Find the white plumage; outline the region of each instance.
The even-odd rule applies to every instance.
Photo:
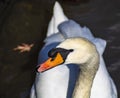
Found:
[[[73,37],[81,37],[86,38],[90,41],[95,44],[100,55],[100,63],[99,68],[95,77],[95,79],[94,79],[90,98],[117,98],[117,93],[116,88],[112,79],[107,71],[102,55],[104,51],[106,45],[106,41],[102,39],[94,37],[91,32],[87,27],[82,27],[78,24],[72,20],[70,20],[65,16],[61,7],[58,2],[56,2],[54,8],[54,10],[52,18],[49,24],[46,40],[45,38],[45,44],[41,51],[39,55],[38,62],[38,64],[42,63],[44,61],[48,58],[47,54],[50,49],[55,47],[61,42],[68,38]],[[61,64],[63,65],[58,66],[47,71],[42,73],[38,73],[36,74],[36,78],[31,90],[31,98],[71,98],[74,87],[79,70],[77,66],[70,64],[72,65],[67,65]]]

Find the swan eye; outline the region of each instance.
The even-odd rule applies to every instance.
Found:
[[[73,51],[73,49],[69,49],[69,50],[61,48],[55,48],[51,49],[48,53],[48,56],[52,58],[51,61],[53,61],[56,57],[58,52],[59,53],[60,53],[64,61],[65,61],[65,60],[69,53]]]

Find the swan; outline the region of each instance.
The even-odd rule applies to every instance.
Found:
[[[57,1],[55,4],[52,18],[48,26],[47,36],[45,40],[44,39],[45,44],[39,54],[38,60],[38,64],[39,64],[45,61],[48,57],[48,54],[47,56],[48,51],[55,47],[61,42],[68,38],[73,37],[82,37],[87,39],[93,43],[96,47],[100,57],[100,62],[98,70],[93,81],[93,85],[92,85],[90,98],[99,98],[117,98],[117,93],[115,85],[108,72],[107,71],[102,55],[104,51],[106,45],[106,41],[102,39],[94,37],[91,32],[87,27],[82,27],[74,21],[69,19],[65,16],[61,7],[59,3]],[[73,64],[67,64],[69,65],[63,64],[60,65],[62,66],[58,66],[46,71],[42,73],[36,73],[36,76],[35,81],[32,87],[30,95],[30,98],[71,98],[74,88],[78,74],[79,70],[78,66],[74,66]]]
[[[84,38],[69,38],[64,41],[59,45],[55,48],[51,49],[48,53],[48,56],[51,57],[42,64],[40,66],[38,69],[38,72],[43,72],[47,70],[56,66],[64,63],[65,64],[75,64],[79,65],[80,70],[81,68],[77,81],[73,95],[73,97],[71,98],[90,98],[90,94],[93,81],[96,73],[99,67],[99,55],[96,49],[95,45],[94,45],[89,41]]]

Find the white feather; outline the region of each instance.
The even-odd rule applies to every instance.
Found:
[[[54,8],[53,15],[48,27],[47,36],[47,37],[45,40],[45,44],[46,44],[42,49],[39,55],[38,62],[39,63],[43,62],[46,58],[47,60],[47,53],[51,48],[56,47],[57,44],[67,38],[72,37],[84,37],[86,38],[95,44],[100,55],[100,66],[93,82],[93,84],[90,98],[117,98],[117,93],[115,85],[108,72],[107,71],[102,55],[104,51],[106,45],[106,41],[102,39],[98,38],[94,38],[94,37],[91,32],[87,27],[83,27],[83,28],[79,25],[75,23],[76,25],[76,27],[72,28],[71,22],[72,23],[74,24],[74,22],[70,21],[67,22],[68,18],[64,15],[63,11],[59,3],[57,2],[56,1]],[[72,69],[67,68],[70,66],[62,65],[57,67],[56,67],[49,70],[43,73],[37,73],[36,75],[36,79],[31,91],[31,98],[71,98],[72,93],[75,80],[74,78],[77,77],[72,73],[76,71],[76,70],[72,65]],[[77,28],[79,34],[69,34],[68,32],[76,30],[75,28]],[[59,30],[58,27],[59,24],[63,26],[59,26]],[[70,89],[69,86],[68,88],[69,84],[71,84]],[[61,22],[65,22],[66,20],[66,24]],[[64,26],[67,24],[67,27]],[[71,75],[70,73],[71,71]],[[71,77],[73,78],[70,78]]]

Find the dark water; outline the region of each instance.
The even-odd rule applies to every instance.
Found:
[[[35,67],[37,64],[37,59],[38,53],[41,48],[43,44],[43,40],[45,36],[47,30],[47,26],[52,14],[52,8],[54,4],[54,0],[18,0],[20,1],[14,0],[3,0],[1,1],[0,2],[0,98],[29,98],[28,94],[32,84],[34,82],[35,72]],[[107,42],[107,46],[104,55],[105,62],[109,72],[115,83],[117,87],[118,93],[120,98],[120,43],[120,1],[118,0],[88,0],[90,1],[84,3],[79,0],[67,0],[62,1],[59,0],[63,8],[66,15],[71,19],[73,19],[79,23],[83,26],[85,25],[91,29],[95,36],[100,37],[106,40]],[[30,52],[20,53],[17,51],[13,51],[13,48],[17,46],[17,45],[22,43],[34,43],[35,45]]]

